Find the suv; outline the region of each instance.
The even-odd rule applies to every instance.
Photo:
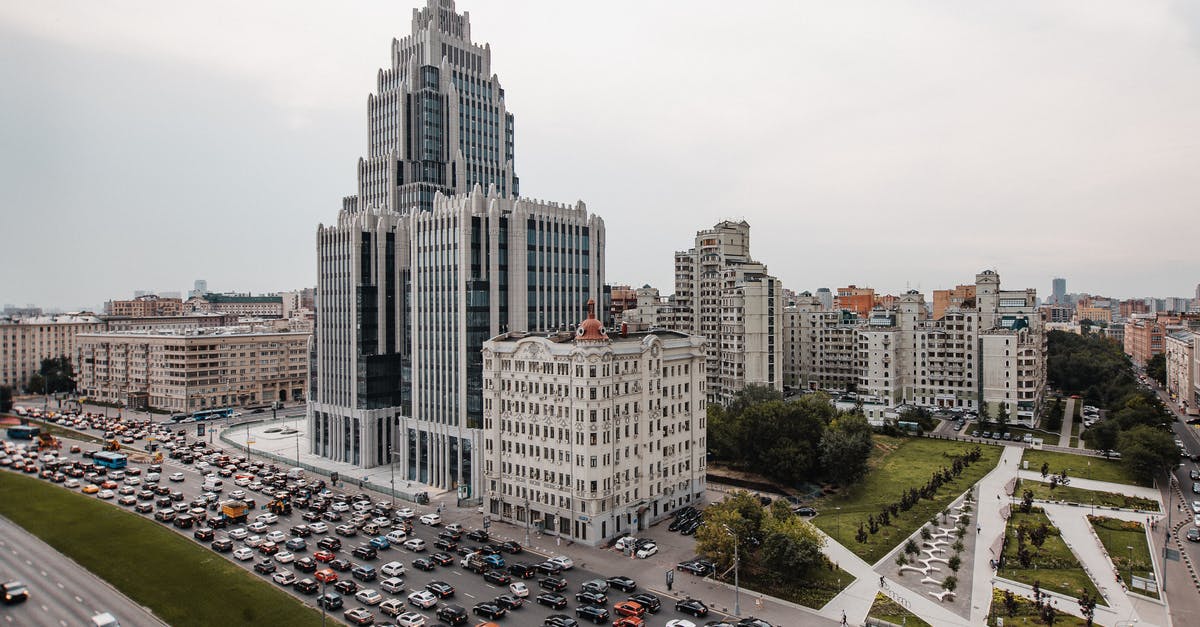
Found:
[[[367,565],[357,565],[352,570],[352,576],[359,581],[374,581],[377,577],[377,572],[374,567]]]
[[[609,617],[609,612],[607,608],[594,605],[585,605],[576,608],[575,613],[579,618],[589,620],[597,624],[606,623]]]
[[[463,607],[455,605],[444,605],[437,610],[436,614],[437,618],[451,625],[460,625],[465,623],[469,620],[469,616],[467,612]]]

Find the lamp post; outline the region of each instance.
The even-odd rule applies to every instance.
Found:
[[[739,540],[736,534],[726,525],[722,524],[723,529],[734,539],[734,564],[735,586],[735,602],[734,615],[740,618],[740,589],[738,573],[739,573]]]
[[[839,542],[841,541],[840,534],[840,515],[841,507],[835,507],[836,514],[835,521],[836,519],[835,530],[835,534],[837,537]]]
[[[529,538],[530,528],[530,514],[529,501],[526,497],[525,502],[525,510],[524,514],[526,524],[525,529],[525,545],[529,546],[530,542]]]
[[[322,579],[322,592],[321,597],[319,600],[319,605],[321,606],[322,616],[322,626],[325,627],[326,623],[326,601],[325,596],[327,593],[327,582]]]
[[[1132,588],[1133,566],[1133,547],[1130,545],[1126,545],[1129,553],[1129,577],[1130,579],[1129,584]]]

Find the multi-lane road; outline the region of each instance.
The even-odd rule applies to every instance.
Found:
[[[112,589],[109,585],[19,526],[4,518],[0,518],[0,580],[18,579],[27,585],[31,596],[27,602],[11,606],[0,606],[0,625],[74,627],[89,624],[92,616],[107,611],[120,619],[122,626],[145,627],[161,627],[165,625],[136,603]]]

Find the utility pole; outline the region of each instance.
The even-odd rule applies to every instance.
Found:
[[[525,498],[525,520],[526,524],[525,531],[525,546],[529,546],[530,540],[529,541],[530,523],[530,515],[529,500]]]
[[[723,524],[722,526],[727,533],[734,539],[734,564],[735,586],[735,602],[734,615],[740,618],[740,596],[739,573],[739,538],[728,526]]]

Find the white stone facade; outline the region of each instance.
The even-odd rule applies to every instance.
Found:
[[[1196,404],[1196,353],[1195,349],[1196,337],[1192,332],[1180,330],[1167,334],[1164,339],[1164,346],[1167,390],[1178,407],[1190,414],[1200,413]]]
[[[104,331],[105,323],[97,317],[86,315],[60,315],[56,316],[39,316],[12,320],[0,319],[0,386],[10,387],[19,392],[27,385],[32,375],[40,371],[42,360],[52,358],[69,357],[77,370],[77,334]]]
[[[571,334],[537,335],[508,332],[484,344],[484,464],[485,506],[490,513],[521,526],[528,523],[545,532],[588,545],[600,545],[615,537],[644,528],[682,506],[699,502],[704,496],[706,465],[705,355],[703,339],[679,332],[660,330],[588,341],[575,339]]]

